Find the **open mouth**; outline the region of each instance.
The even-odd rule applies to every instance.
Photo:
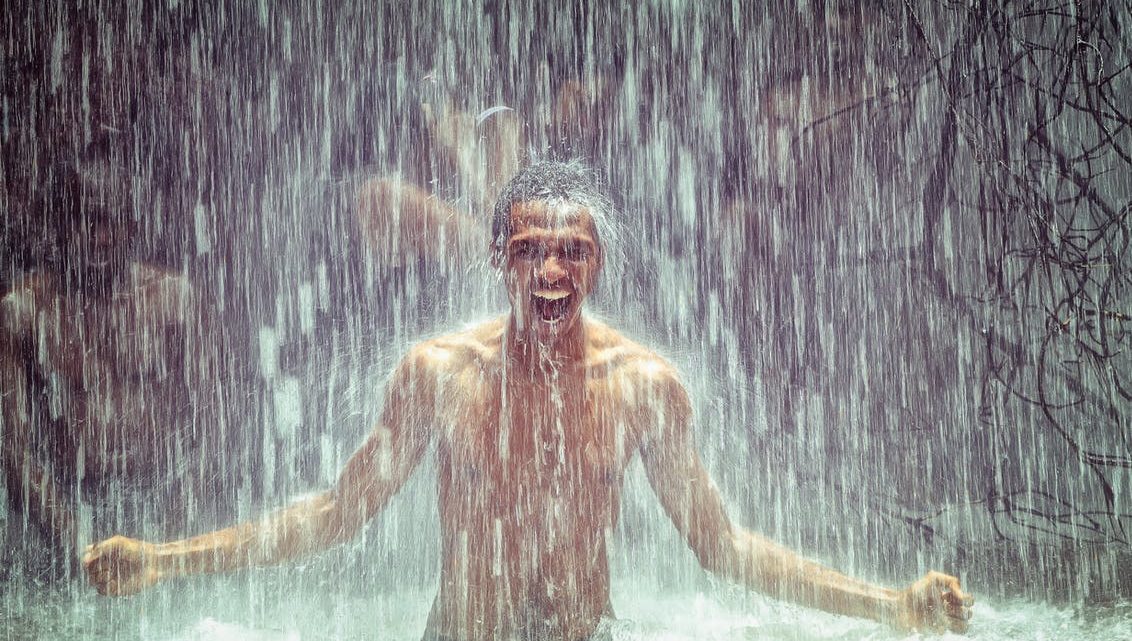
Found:
[[[572,298],[571,293],[565,290],[557,289],[540,289],[532,293],[532,307],[537,318],[545,322],[556,322],[563,319],[569,311]]]

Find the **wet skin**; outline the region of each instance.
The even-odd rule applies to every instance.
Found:
[[[692,444],[690,399],[671,366],[656,354],[581,314],[581,304],[594,285],[603,260],[588,212],[567,204],[536,202],[516,205],[502,266],[513,310],[507,317],[415,346],[391,377],[381,419],[363,446],[353,455],[334,489],[257,521],[173,543],[155,544],[117,537],[88,548],[84,563],[93,585],[104,594],[130,594],[168,577],[274,563],[349,540],[400,489],[433,440],[437,445],[442,551],[440,588],[428,622],[429,633],[456,639],[487,640],[529,635],[578,640],[593,632],[603,615],[610,615],[607,538],[616,524],[625,469],[638,453],[659,501],[703,566],[716,573],[769,594],[829,611],[886,621],[900,628],[965,630],[970,602],[953,577],[932,573],[905,591],[888,590],[839,574],[732,524]]]

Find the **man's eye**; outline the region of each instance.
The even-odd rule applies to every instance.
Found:
[[[580,245],[567,245],[563,250],[563,259],[571,261],[581,261],[586,259],[589,257],[589,253],[585,248]]]
[[[515,243],[512,249],[512,254],[515,258],[522,259],[531,259],[535,257],[536,253],[535,247],[530,243],[525,242]]]

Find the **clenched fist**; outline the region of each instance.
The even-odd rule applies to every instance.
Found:
[[[923,632],[941,632],[950,631],[960,633],[966,632],[971,614],[970,609],[975,599],[962,591],[959,580],[952,576],[937,572],[930,572],[900,594],[894,626],[900,629]]]
[[[115,536],[104,541],[88,546],[82,560],[84,568],[92,584],[100,594],[118,596],[134,594],[156,583],[161,577],[156,560],[156,547],[150,543],[121,536]]]

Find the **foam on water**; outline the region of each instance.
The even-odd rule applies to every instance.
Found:
[[[11,590],[0,599],[0,629],[14,637],[66,641],[99,641],[109,639],[142,639],[146,641],[341,641],[363,639],[414,641],[421,637],[433,595],[427,590],[365,594],[355,590],[305,584],[274,571],[251,581],[208,578],[161,587],[150,594],[124,599],[107,599],[85,592],[77,597],[72,590],[45,591]],[[924,638],[987,641],[1049,640],[1122,641],[1132,637],[1132,603],[1122,602],[1105,605],[1056,605],[1016,600],[980,600],[973,609],[972,627],[968,635],[938,635],[902,634],[872,622],[831,615],[793,606],[739,590],[655,592],[653,587],[622,579],[614,585],[614,606],[619,618],[603,625],[604,638],[614,641],[829,641],[912,640]]]

